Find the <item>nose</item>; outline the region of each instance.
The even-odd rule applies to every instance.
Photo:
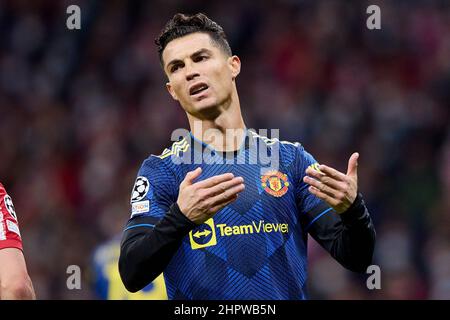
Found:
[[[185,74],[187,82],[188,81],[190,81],[199,76],[199,74],[196,69],[192,63],[188,63],[185,66],[185,70],[186,74]]]

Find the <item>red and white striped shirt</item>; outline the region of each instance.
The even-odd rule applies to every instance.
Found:
[[[17,217],[11,197],[7,193],[5,189],[0,182],[0,249],[7,248],[17,248],[22,250],[22,241],[19,230]]]

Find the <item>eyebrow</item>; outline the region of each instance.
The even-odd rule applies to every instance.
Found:
[[[212,51],[206,48],[202,48],[195,52],[190,55],[190,58],[195,58],[195,57],[200,55],[204,53],[210,54],[211,56],[212,52]],[[181,62],[182,63],[183,61],[179,59],[173,59],[167,64],[166,69],[169,70],[170,70],[170,66]]]

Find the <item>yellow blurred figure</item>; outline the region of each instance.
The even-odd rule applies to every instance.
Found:
[[[126,290],[122,282],[118,269],[118,262],[120,251],[120,238],[115,238],[103,244],[102,244],[95,250],[93,258],[94,270],[94,287],[97,298],[105,300],[167,300],[167,294],[163,274],[159,275],[154,281],[141,290],[135,293],[131,293]]]

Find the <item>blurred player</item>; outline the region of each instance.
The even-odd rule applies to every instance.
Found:
[[[163,271],[169,299],[305,299],[307,272],[307,237],[308,233],[345,267],[353,271],[364,272],[371,263],[375,240],[375,230],[357,185],[357,152],[350,157],[346,174],[317,163],[301,144],[269,139],[247,129],[242,117],[236,85],[236,79],[240,72],[241,62],[231,51],[222,28],[203,14],[189,16],[177,14],[167,24],[157,41],[161,64],[168,79],[166,86],[171,96],[178,101],[186,113],[192,131],[158,156],[150,156],[142,165],[134,186],[131,200],[132,214],[124,231],[119,266],[121,276],[127,289],[133,292],[141,289]],[[274,161],[266,164],[261,149],[274,156]]]
[[[11,197],[7,194],[5,189],[0,182],[0,299],[35,299],[35,295],[31,280],[28,275],[25,261],[23,253],[22,242],[19,230],[17,218]]]
[[[167,300],[166,290],[162,274],[144,288],[136,293],[131,293],[127,291],[122,282],[117,268],[120,251],[120,235],[102,244],[95,250],[93,259],[94,267],[94,289],[98,298],[104,300]]]

